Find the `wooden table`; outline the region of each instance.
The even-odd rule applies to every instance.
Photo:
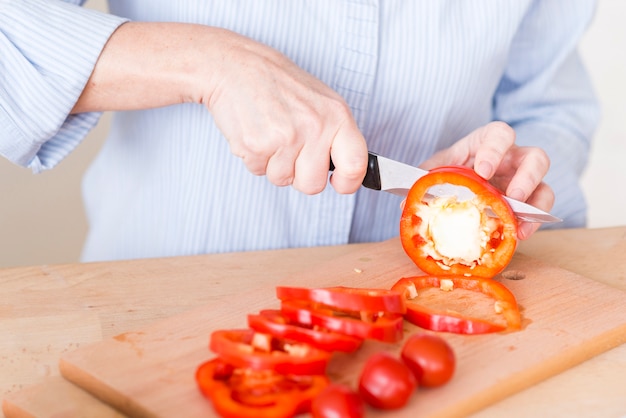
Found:
[[[0,269],[0,394],[3,398],[38,395],[41,409],[54,400],[44,399],[42,389],[48,381],[63,386],[57,367],[60,355],[82,345],[103,340],[128,331],[139,329],[158,320],[237,294],[244,282],[247,290],[272,286],[272,277],[285,277],[373,244],[359,244],[345,246],[127,261]],[[626,417],[626,345],[622,345],[498,403],[475,415],[480,417],[519,416],[549,416]],[[626,291],[626,226],[610,228],[544,231],[521,243],[518,251],[522,253]],[[111,410],[109,416],[120,416]]]

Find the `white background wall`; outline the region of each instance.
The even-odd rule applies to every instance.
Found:
[[[80,195],[80,180],[86,168],[97,152],[107,131],[110,115],[105,115],[98,127],[87,137],[80,148],[53,170],[37,176],[0,158],[0,267],[77,262],[87,227]],[[583,184],[590,204],[589,227],[602,227],[626,224],[626,26],[623,21],[626,16],[626,3],[622,0],[599,0],[596,16],[581,45],[581,51],[590,72],[603,105],[604,116],[593,146],[590,164],[583,178]],[[105,0],[92,0],[87,6],[105,10]]]

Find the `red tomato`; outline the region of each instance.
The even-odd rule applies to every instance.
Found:
[[[397,409],[402,407],[407,403],[417,386],[417,382],[415,377],[411,370],[400,360],[386,353],[382,352],[373,355],[366,361],[359,380],[359,393],[367,403],[376,408],[383,409]]]
[[[401,358],[414,374],[420,386],[429,387],[441,386],[449,381],[454,373],[456,361],[454,352],[448,343],[443,339],[435,335],[425,334],[415,334],[406,341],[401,352]]]
[[[363,401],[357,393],[345,385],[337,384],[331,384],[325,388],[322,392],[313,399],[311,406],[311,413],[313,418],[360,418],[364,416],[365,410]]]

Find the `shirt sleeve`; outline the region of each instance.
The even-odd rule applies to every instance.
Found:
[[[513,42],[509,63],[494,99],[494,119],[507,122],[515,129],[519,146],[539,146],[549,154],[551,165],[545,180],[555,191],[556,199],[553,212],[565,221],[561,224],[555,224],[554,227],[583,227],[586,223],[586,204],[580,184],[580,177],[587,163],[592,138],[600,118],[600,110],[591,82],[577,51],[577,45],[592,18],[596,2],[583,0],[574,2],[566,1],[536,1],[528,11]]]
[[[53,167],[70,153],[96,124],[101,114],[96,112],[69,115],[90,76],[103,47],[113,32],[125,19],[81,7],[77,4],[56,0],[43,1],[35,0],[1,0],[0,8],[0,154],[16,164],[30,168],[36,173]]]

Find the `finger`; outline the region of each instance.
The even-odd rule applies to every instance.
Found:
[[[266,174],[266,169],[268,162],[268,158],[263,156],[250,155],[246,155],[241,157],[248,171],[257,176],[261,176]]]
[[[420,165],[420,168],[427,170],[442,166],[451,165],[467,165],[470,161],[470,148],[468,142],[463,140],[459,140],[451,146],[445,149],[438,151]]]
[[[287,186],[293,183],[295,175],[295,162],[298,156],[297,150],[290,148],[281,148],[268,160],[265,172],[266,178],[273,184],[277,186]]]
[[[355,122],[351,121],[341,126],[333,140],[330,152],[335,168],[331,176],[330,182],[334,189],[339,193],[354,193],[361,185],[366,173],[368,161],[368,152],[365,140],[358,128]],[[328,159],[326,165],[328,170]]]
[[[507,152],[514,145],[515,139],[515,132],[508,124],[501,122],[493,122],[473,132],[470,136],[469,142],[475,151],[474,166],[474,170],[482,177],[488,180],[492,178],[496,171],[496,168],[500,166]]]
[[[472,167],[482,177],[489,180],[495,173],[506,153],[514,143],[515,139],[515,134],[512,128],[504,122],[492,122],[473,131],[453,144],[449,148],[439,151],[426,161],[419,166],[427,170],[438,166],[449,165],[462,165]]]
[[[305,145],[295,161],[295,174],[292,185],[297,190],[306,194],[316,194],[321,192],[325,188],[328,181],[329,157],[329,149],[324,147],[318,142],[307,141]]]
[[[521,147],[516,151],[517,157],[513,157],[511,163],[516,169],[506,189],[506,195],[516,200],[525,201],[533,194],[540,185],[549,168],[550,164],[548,156],[542,149],[535,147]]]
[[[549,212],[552,208],[555,200],[555,196],[553,191],[547,184],[542,182],[539,185],[526,202],[544,211]],[[528,239],[532,234],[538,230],[541,224],[539,223],[522,222],[518,227],[518,238],[522,240]]]

